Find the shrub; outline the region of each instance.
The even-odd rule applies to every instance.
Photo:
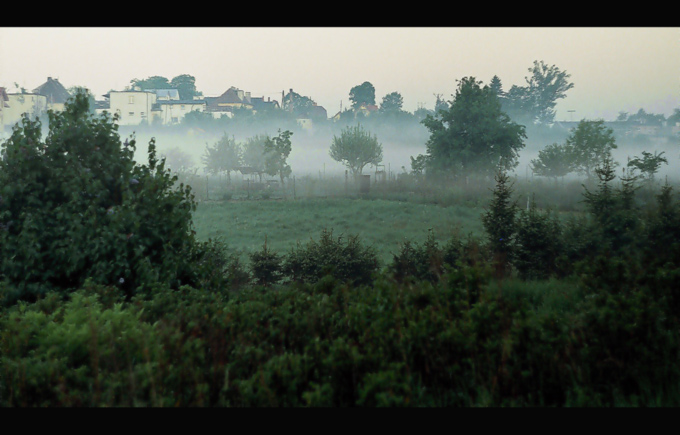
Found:
[[[2,356],[2,382],[0,386],[0,405],[5,406],[157,406],[154,391],[160,380],[155,374],[160,347],[150,325],[140,320],[139,315],[117,303],[108,309],[104,307],[96,295],[85,295],[83,291],[73,292],[71,299],[54,312],[41,310],[38,304],[28,305],[23,302],[2,321],[0,329],[0,352]]]
[[[518,271],[521,278],[526,279],[546,279],[555,273],[556,267],[556,259],[561,250],[561,227],[557,217],[549,212],[541,214],[537,209],[535,201],[531,201],[529,211],[520,210],[517,222],[517,233],[516,238],[517,246],[514,264]]]
[[[305,245],[299,243],[283,258],[283,272],[291,281],[308,282],[314,282],[326,275],[331,275],[342,281],[355,285],[366,285],[371,283],[373,273],[379,271],[379,263],[376,251],[371,247],[362,245],[358,236],[350,236],[345,239],[341,236],[334,238],[331,230],[324,229],[321,234],[318,243],[312,239]]]
[[[189,187],[175,185],[175,178],[156,157],[155,140],[148,143],[148,165],[139,165],[134,161],[135,141],[134,137],[122,144],[117,133],[116,116],[112,119],[105,115],[97,117],[89,114],[87,97],[82,93],[75,96],[60,113],[49,112],[49,132],[43,142],[41,135],[41,123],[24,116],[21,123],[14,127],[11,137],[3,145],[3,156],[0,165],[0,278],[6,282],[5,300],[10,303],[17,299],[32,300],[52,289],[64,292],[80,287],[89,276],[98,284],[117,286],[130,297],[139,285],[156,281],[163,281],[175,287],[190,279],[191,274],[184,255],[195,246],[190,216],[196,205]]]
[[[496,185],[493,191],[493,197],[486,213],[482,216],[482,220],[488,239],[489,246],[494,256],[494,265],[497,277],[504,277],[509,271],[509,266],[512,262],[515,249],[515,243],[517,203],[510,200],[513,192],[512,185],[508,186],[509,176],[505,173],[499,170],[495,175]]]
[[[276,283],[281,279],[282,261],[278,254],[271,251],[267,246],[266,237],[262,250],[250,254],[250,259],[251,263],[250,267],[256,283],[259,285],[267,286]]]

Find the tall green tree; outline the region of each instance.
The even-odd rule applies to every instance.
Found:
[[[542,61],[534,61],[533,67],[529,68],[530,76],[525,78],[528,85],[528,95],[533,109],[533,113],[534,120],[540,124],[548,124],[554,121],[555,113],[554,109],[558,100],[566,97],[566,92],[573,88],[574,84],[569,81],[570,76],[566,71],[562,71],[554,65],[548,65]]]
[[[501,100],[503,109],[513,120],[524,125],[540,124],[544,125],[554,122],[555,108],[558,100],[566,97],[566,92],[574,86],[569,80],[570,75],[553,65],[549,66],[542,61],[534,61],[533,67],[527,70],[532,74],[525,78],[526,86],[513,85],[507,93],[502,91],[500,79],[496,76],[492,79],[491,85]]]
[[[502,104],[502,110],[508,114],[512,120],[523,125],[532,125],[534,122],[534,118],[531,98],[527,87],[513,85],[508,92],[504,94],[501,100]]]
[[[290,138],[294,133],[288,130],[282,132],[279,129],[277,137],[269,138],[265,140],[264,148],[266,159],[265,169],[266,173],[273,176],[279,174],[282,187],[284,184],[284,178],[288,177],[293,172],[287,161],[292,149],[292,144]]]
[[[370,82],[366,81],[359,85],[355,86],[351,89],[349,94],[349,98],[352,103],[352,108],[356,109],[363,104],[368,104],[375,105],[375,88]]]
[[[430,132],[430,136],[426,144],[427,150],[429,169],[457,176],[477,174],[485,176],[492,176],[499,166],[505,170],[512,169],[518,165],[518,151],[523,148],[526,137],[524,126],[516,124],[501,110],[501,106],[496,94],[489,86],[484,86],[472,77],[467,77],[460,80],[453,100],[448,110],[440,110],[437,116],[427,116],[422,122]]]
[[[605,126],[603,120],[599,120],[591,121],[582,119],[566,140],[566,146],[569,150],[574,167],[577,172],[591,178],[593,170],[598,166],[604,165],[605,159],[611,158],[611,151],[617,147],[614,135],[612,129]],[[616,166],[615,161],[609,164]]]
[[[343,129],[339,137],[334,135],[329,153],[334,160],[343,163],[352,173],[356,177],[362,174],[363,168],[368,164],[378,165],[383,159],[382,145],[378,141],[376,136],[365,130],[360,124],[356,126]]]

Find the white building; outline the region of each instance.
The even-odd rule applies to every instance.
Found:
[[[119,125],[138,125],[143,123],[168,125],[180,123],[186,114],[192,111],[206,111],[206,102],[202,99],[180,100],[178,91],[174,89],[158,89],[156,90],[138,90],[112,91],[108,94],[109,102],[109,113],[114,114],[119,113]]]
[[[38,118],[44,115],[47,110],[47,100],[46,96],[33,93],[7,93],[7,100],[3,109],[2,128],[11,129],[15,124],[21,120],[22,114],[26,113],[30,119]]]
[[[125,91],[111,91],[108,95],[110,107],[110,113],[119,115],[118,125],[138,125],[144,123],[154,123],[152,111],[157,101],[157,96],[155,92],[136,90],[127,90]]]

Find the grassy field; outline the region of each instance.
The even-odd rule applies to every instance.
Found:
[[[332,229],[334,235],[359,235],[362,242],[374,247],[383,261],[387,263],[403,241],[408,240],[420,243],[426,239],[429,229],[433,229],[436,239],[443,243],[456,233],[463,237],[468,234],[481,235],[483,231],[480,216],[484,212],[484,208],[458,205],[445,206],[404,201],[396,201],[380,199],[328,198],[291,200],[242,200],[201,202],[194,215],[194,224],[199,240],[221,237],[226,241],[231,249],[245,254],[260,249],[267,236],[267,243],[270,248],[282,254],[289,251],[298,241],[305,243],[310,237],[317,239],[323,229]]]

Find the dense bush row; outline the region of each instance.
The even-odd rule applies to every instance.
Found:
[[[680,210],[669,185],[656,195],[656,206],[642,209],[635,199],[636,180],[624,177],[616,187],[611,166],[598,167],[599,186],[583,193],[588,215],[564,222],[535,206],[519,211],[508,178],[501,172],[483,220],[487,239],[453,238],[440,247],[431,232],[423,244],[405,242],[389,264],[380,265],[374,250],[355,237],[334,236],[331,230],[280,255],[266,245],[243,262],[220,241],[198,242],[192,233],[190,215],[194,203],[189,189],[177,187],[150,145],[149,165],[136,165],[106,118],[92,119],[77,103],[61,115],[51,114],[50,133],[42,143],[38,125],[26,119],[5,145],[0,171],[0,297],[0,406],[539,406],[680,405],[680,328]],[[96,147],[108,147],[109,154],[98,155]]]

